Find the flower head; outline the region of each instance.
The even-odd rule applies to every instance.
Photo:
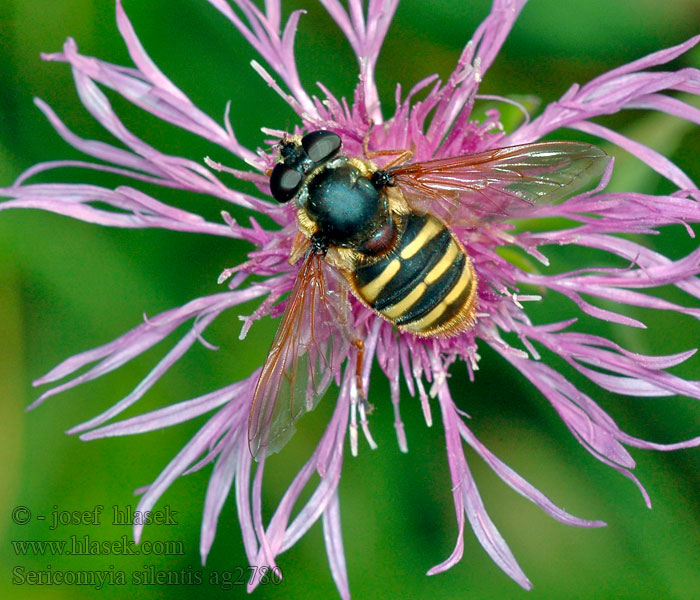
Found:
[[[335,0],[320,1],[347,38],[357,58],[359,78],[352,101],[336,97],[320,83],[321,97],[310,95],[301,84],[294,57],[294,39],[302,11],[293,11],[283,23],[280,1],[266,1],[264,11],[247,0],[209,1],[244,36],[267,66],[252,60],[252,67],[298,115],[293,132],[284,132],[276,122],[267,123],[265,144],[255,151],[238,142],[227,106],[222,125],[204,113],[150,61],[118,0],[117,23],[134,66],[115,65],[81,54],[71,38],[60,52],[43,58],[71,65],[82,105],[122,146],[85,139],[70,131],[46,103],[36,102],[61,137],[96,161],[55,161],[34,166],[0,192],[7,199],[0,208],[39,208],[97,224],[127,228],[160,228],[217,235],[254,244],[247,260],[220,275],[228,288],[149,318],[114,341],[65,360],[35,383],[56,383],[34,403],[115,370],[191,321],[190,329],[132,392],[101,414],[70,430],[85,440],[150,431],[213,413],[201,429],[143,493],[137,510],[150,510],[176,478],[213,463],[203,516],[200,549],[204,560],[212,546],[222,505],[233,485],[249,564],[270,566],[320,519],[332,574],[342,598],[350,596],[341,533],[338,489],[347,435],[352,454],[358,453],[359,432],[374,448],[363,393],[378,405],[370,390],[370,371],[375,363],[389,380],[399,448],[409,447],[399,410],[401,379],[431,425],[436,406],[443,422],[458,534],[453,553],[428,573],[444,572],[462,558],[466,520],[491,558],[523,588],[532,586],[488,515],[464,456],[464,443],[474,449],[506,484],[563,523],[587,527],[604,525],[568,514],[492,454],[473,434],[448,385],[450,367],[464,363],[472,380],[480,364],[479,347],[490,346],[537,388],[586,450],[636,483],[648,505],[648,494],[632,472],[634,461],[624,446],[666,450],[700,445],[700,437],[667,446],[628,436],[591,398],[539,356],[543,349],[555,354],[601,389],[628,396],[700,396],[700,384],[668,372],[694,354],[693,349],[662,357],[637,354],[608,339],[582,331],[575,321],[579,315],[632,327],[646,326],[624,312],[625,305],[663,310],[698,318],[700,249],[673,261],[625,234],[654,234],[660,226],[680,226],[692,237],[692,224],[700,222],[700,190],[681,170],[659,153],[591,120],[629,108],[652,109],[700,124],[700,110],[666,92],[700,95],[700,73],[696,69],[652,70],[687,52],[700,37],[643,58],[570,89],[536,116],[507,133],[495,109],[478,121],[472,113],[479,86],[525,2],[516,0],[494,0],[491,12],[465,48],[447,82],[429,75],[406,94],[396,89],[397,108],[390,117],[380,104],[375,77],[376,60],[397,5],[397,0],[350,1],[348,9]],[[297,205],[270,200],[269,173],[279,160],[279,144],[288,137],[325,129],[340,136],[346,156],[368,158],[367,153],[410,148],[413,162],[461,156],[535,142],[562,128],[579,130],[627,150],[672,183],[676,191],[663,196],[604,191],[614,165],[610,163],[596,188],[560,201],[535,206],[526,216],[548,220],[549,228],[530,232],[505,219],[457,219],[450,228],[471,260],[479,284],[474,325],[452,337],[419,337],[400,331],[352,296],[344,323],[363,344],[363,363],[355,346],[347,343],[316,377],[339,384],[335,410],[316,449],[294,479],[269,520],[263,519],[262,491],[265,460],[255,463],[249,444],[249,416],[261,370],[223,388],[134,418],[108,423],[139,400],[197,341],[206,344],[202,333],[223,311],[255,299],[258,307],[243,322],[241,339],[259,319],[282,315],[302,263],[290,264],[300,228]],[[141,139],[124,126],[101,87],[107,88],[160,119],[195,134],[248,163],[252,172],[165,154]],[[265,229],[254,216],[244,225],[222,210],[223,222],[211,222],[196,214],[164,203],[142,190],[145,184],[199,193],[271,218],[276,226]],[[31,176],[58,167],[94,169],[120,175],[130,182],[116,188],[70,183],[29,183]],[[618,259],[619,267],[589,265],[564,273],[548,267],[547,246],[594,249]],[[527,303],[543,301],[532,289],[561,293],[579,308],[565,321],[536,323],[528,316]],[[692,299],[686,307],[644,292],[670,284]],[[533,269],[506,258],[505,247],[517,249],[542,265]],[[320,478],[301,509],[293,509],[316,473]],[[258,193],[238,192],[234,178],[254,183]],[[604,308],[585,299],[584,295],[607,301]],[[379,153],[379,168],[392,159]],[[134,535],[138,541],[143,526],[135,525]]]

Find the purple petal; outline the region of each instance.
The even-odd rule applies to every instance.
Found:
[[[336,489],[331,501],[324,512],[323,517],[323,523],[324,539],[328,556],[332,576],[341,596],[345,600],[349,600],[350,596],[346,564],[342,541],[342,536],[338,493]]]
[[[109,343],[89,351],[78,354],[64,361],[34,383],[38,385],[59,380],[71,374],[86,365],[99,360],[100,362],[84,373],[61,385],[44,392],[30,407],[31,409],[50,396],[101,376],[121,366],[166,337],[183,322],[200,314],[218,315],[223,310],[259,296],[265,293],[264,289],[252,287],[242,291],[228,292],[194,300],[182,307],[164,312]],[[108,411],[111,414],[99,423],[117,414],[140,397],[138,390]],[[182,347],[176,347],[167,358],[155,369],[153,373],[164,372],[181,354]],[[198,338],[201,332],[194,329],[183,339],[182,344],[188,347]],[[152,386],[152,381],[146,378],[142,385]]]
[[[277,73],[288,87],[292,95],[306,113],[315,116],[316,112],[315,107],[311,99],[304,90],[300,82],[293,54],[293,41],[300,13],[296,11],[291,15],[284,31],[285,42],[280,38],[279,31],[280,22],[279,17],[281,12],[279,0],[272,0],[265,3],[266,9],[265,15],[253,4],[247,0],[234,0],[234,4],[242,11],[248,22],[249,27],[240,19],[225,0],[208,0],[212,5],[223,14]]]
[[[453,493],[460,532],[457,546],[451,557],[446,561],[432,568],[428,573],[429,575],[444,571],[460,559],[463,551],[462,533],[465,512],[481,545],[501,569],[525,589],[530,589],[532,585],[516,561],[510,550],[488,515],[469,470],[463,453],[458,425],[461,421],[456,411],[447,385],[439,385],[438,395],[445,431],[448,461],[453,488]],[[434,373],[440,373],[444,370],[437,357],[433,356],[431,360]]]
[[[594,521],[582,519],[574,516],[557,506],[542,493],[507,466],[494,455],[476,438],[463,421],[459,419],[457,424],[461,435],[464,439],[489,465],[500,478],[514,490],[537,505],[548,514],[559,521],[566,524],[581,527],[601,527],[607,524],[602,521]]]
[[[82,435],[81,439],[86,441],[99,438],[137,434],[164,428],[191,420],[216,408],[234,400],[238,403],[245,404],[238,399],[243,395],[252,396],[252,384],[256,383],[260,370],[256,370],[249,379],[238,382],[193,399],[173,404],[154,411],[99,428]],[[95,423],[89,422],[74,428],[69,433],[77,432],[94,426],[110,417],[95,419]]]
[[[136,510],[140,512],[150,511],[163,493],[206,448],[210,441],[211,431],[219,428],[222,422],[228,423],[230,428],[244,428],[246,424],[246,418],[239,419],[237,423],[232,423],[231,414],[236,409],[236,404],[227,404],[208,421],[192,439],[173,459],[149,487],[139,502]],[[139,542],[143,528],[143,524],[134,524],[134,537],[137,544]]]
[[[209,480],[206,494],[201,527],[200,544],[200,554],[204,565],[214,540],[220,514],[233,482],[238,464],[238,454],[247,451],[247,444],[243,441],[246,437],[243,432],[239,431],[227,440],[227,446],[219,455]]]

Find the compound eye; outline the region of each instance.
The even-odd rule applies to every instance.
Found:
[[[273,198],[280,203],[286,203],[294,197],[301,186],[303,178],[302,174],[282,163],[278,163],[274,168],[270,177],[270,188]]]
[[[307,155],[313,162],[318,163],[327,161],[337,154],[341,146],[341,138],[336,134],[330,131],[318,130],[310,133],[304,136],[301,141],[303,148]]]

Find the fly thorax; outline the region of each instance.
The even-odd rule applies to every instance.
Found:
[[[331,162],[311,177],[299,199],[300,203],[317,225],[319,231],[332,246],[351,247],[358,247],[375,234],[377,229],[386,221],[388,214],[386,199],[356,167],[339,158]]]

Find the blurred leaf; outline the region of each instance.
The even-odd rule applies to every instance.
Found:
[[[0,440],[0,455],[3,459],[3,485],[0,491],[0,514],[11,515],[11,504],[16,501],[20,479],[23,474],[21,452],[24,446],[24,409],[28,403],[26,393],[28,374],[25,368],[24,357],[25,351],[20,283],[20,272],[8,259],[7,247],[0,239],[0,422],[4,428]],[[4,530],[8,524],[8,519],[3,519],[0,523],[0,537],[4,537]]]

